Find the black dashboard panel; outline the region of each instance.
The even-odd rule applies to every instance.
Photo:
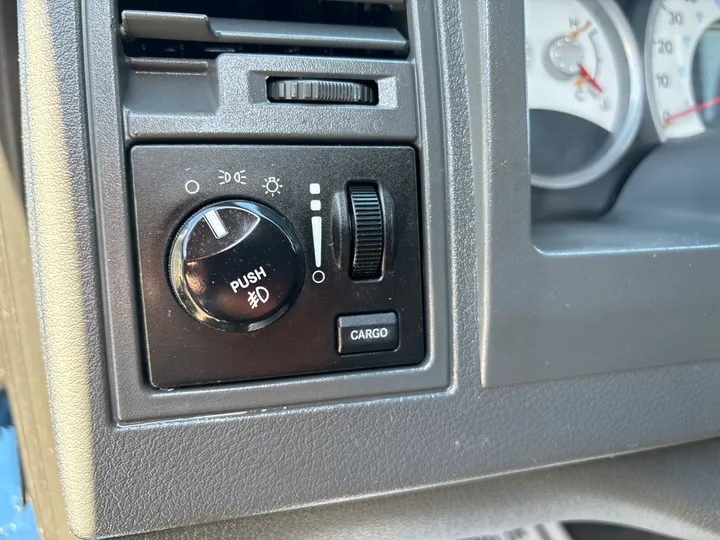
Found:
[[[136,146],[130,154],[142,290],[146,343],[151,382],[158,388],[234,380],[258,379],[303,374],[422,363],[424,356],[424,329],[414,150],[406,147],[197,146],[181,145],[173,146]],[[262,319],[236,331],[219,331],[216,325],[203,324],[181,308],[168,285],[168,248],[181,223],[201,207],[238,199],[254,201],[276,212],[299,237],[297,255],[300,266],[295,299],[273,310],[280,318]],[[239,305],[243,316],[253,317],[283,293],[282,281],[293,280],[286,270],[286,256],[274,256],[284,247],[272,239],[272,230],[266,230],[239,247],[240,263],[222,261],[222,267],[204,280],[202,295],[218,279],[218,303]],[[353,276],[351,250],[356,249],[357,239],[352,242],[349,195],[354,185],[374,185],[382,201],[380,232],[366,233],[385,246],[378,275]],[[340,354],[336,337],[338,320],[340,316],[380,313],[395,313],[399,323],[397,345],[388,350]],[[369,347],[382,336],[358,337],[357,331],[352,335]],[[253,223],[253,232],[243,235],[257,234],[263,226]],[[233,246],[223,244],[221,253],[231,253]],[[202,243],[221,242],[211,236]],[[360,246],[362,256],[372,248]],[[202,279],[196,271],[189,279]]]

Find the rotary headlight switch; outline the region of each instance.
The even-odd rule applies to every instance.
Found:
[[[291,226],[283,216],[264,205],[242,200],[231,200],[210,205],[193,214],[180,228],[172,244],[170,252],[169,271],[172,288],[178,300],[188,313],[202,323],[223,331],[245,332],[259,329],[275,321],[288,311],[297,298],[304,282],[305,264],[300,244]]]

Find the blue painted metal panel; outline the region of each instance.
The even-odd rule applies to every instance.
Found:
[[[16,432],[12,426],[6,425],[9,419],[7,411],[7,401],[4,393],[0,392],[0,539],[21,540],[38,540],[39,537],[35,521],[34,513],[31,503],[23,504],[22,482],[20,465],[18,456]]]

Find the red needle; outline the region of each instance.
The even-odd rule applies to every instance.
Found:
[[[602,88],[594,78],[584,66],[581,62],[577,64],[580,76],[584,79],[596,90],[601,93],[605,92]]]
[[[700,111],[709,107],[720,104],[720,96],[715,96],[717,97],[712,98],[676,113],[669,115],[665,118],[663,123],[663,127],[668,127],[672,122],[689,114]]]

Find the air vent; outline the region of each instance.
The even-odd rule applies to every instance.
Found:
[[[407,18],[404,0],[377,0],[361,2],[341,0],[119,0],[121,31],[126,55],[132,57],[145,57],[207,59],[226,52],[239,53],[288,54],[323,56],[390,58],[406,58],[408,53]]]

